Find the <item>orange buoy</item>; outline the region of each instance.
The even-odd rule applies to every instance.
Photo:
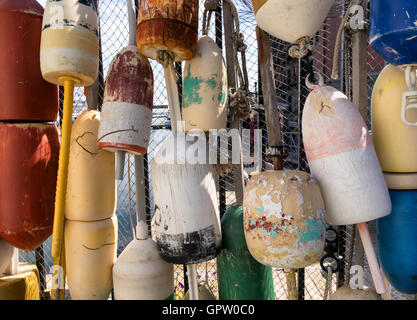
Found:
[[[0,124],[0,236],[12,245],[20,249],[28,251],[35,249],[45,241],[52,233],[56,181],[58,165],[59,141],[57,127],[52,124]]]
[[[137,36],[137,43],[140,53],[157,61],[158,51],[169,51],[174,53],[174,61],[190,60],[194,55],[197,43],[198,31],[198,18],[199,0],[193,0],[161,1],[159,0],[141,0],[139,6]]]
[[[58,87],[48,83],[42,77],[40,66],[40,43],[43,12],[42,6],[36,0],[0,0],[0,66],[1,70],[0,77],[0,121],[56,121],[58,114]]]

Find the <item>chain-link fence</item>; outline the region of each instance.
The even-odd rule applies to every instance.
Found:
[[[340,61],[342,75],[339,80],[330,80],[336,35],[349,1],[338,0],[335,4],[323,26],[314,39],[314,51],[302,60],[294,59],[288,56],[289,44],[271,37],[270,41],[274,65],[277,99],[282,118],[283,141],[289,153],[284,163],[285,169],[309,170],[303,148],[301,129],[301,119],[304,102],[309,92],[304,83],[305,78],[312,69],[324,75],[328,84],[344,91],[351,86],[345,81],[350,81],[351,69],[351,40],[347,34],[342,42]],[[242,122],[242,127],[250,129],[263,129],[263,156],[267,144],[265,115],[262,106],[262,89],[259,68],[255,18],[248,0],[236,0],[241,26],[241,31],[245,38],[249,88],[258,105],[250,120]],[[154,76],[154,106],[151,137],[148,153],[145,157],[145,186],[147,215],[149,224],[154,212],[153,206],[151,161],[169,133],[170,121],[163,69],[157,62],[151,60]],[[105,79],[112,59],[120,50],[128,44],[128,22],[126,0],[100,0],[99,4],[102,69],[100,75],[101,80]],[[118,256],[133,238],[132,230],[129,214],[136,215],[134,173],[135,169],[134,157],[128,156],[126,160],[124,180],[117,184],[117,214],[119,223]],[[322,269],[319,262],[307,268],[297,272],[299,295],[299,299],[316,300],[322,299],[326,288],[326,274]],[[352,255],[352,245],[357,239],[354,226],[333,228],[337,233],[337,246],[336,255],[340,262],[341,267],[338,273],[333,275],[331,287],[333,292],[338,285],[343,284],[349,271],[347,261]],[[20,253],[20,260],[34,263],[38,262],[45,287],[51,288],[51,239],[47,240],[36,252]],[[218,196],[221,215],[235,202],[233,174],[218,179]],[[215,297],[218,298],[216,260],[198,265],[198,276],[202,282],[206,282]],[[223,15],[221,6],[214,14],[208,35],[213,38],[225,54],[225,35],[223,31]],[[384,61],[368,49],[369,93],[370,98],[374,81],[384,65]],[[183,266],[177,265],[175,269],[175,277],[176,299],[182,299],[188,287],[186,273]],[[287,291],[284,271],[274,268],[275,295],[277,300],[287,299]],[[87,106],[83,88],[76,88],[74,96],[74,120]],[[243,159],[245,175],[267,168],[270,164],[264,161],[261,168],[257,167],[247,159]],[[364,264],[367,276],[368,286],[372,285],[363,252],[355,256],[354,262]],[[204,6],[204,0],[200,0],[199,26],[201,31]],[[391,299],[412,298],[393,292]],[[178,75],[181,81],[181,64],[176,64]],[[104,82],[100,81],[100,94],[102,95]]]

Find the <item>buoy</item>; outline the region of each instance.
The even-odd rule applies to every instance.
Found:
[[[0,47],[0,64],[2,72],[0,74],[0,106],[0,121],[56,121],[58,114],[58,88],[43,79],[40,69],[40,44],[42,20],[44,9],[36,0],[1,0],[0,5]]]
[[[198,18],[199,0],[193,0],[165,1],[144,0],[139,3],[137,35],[137,44],[140,52],[144,55],[154,60],[158,59],[158,52],[163,51],[171,51],[174,55],[174,61],[178,62],[191,59],[195,52],[198,34]]]
[[[72,300],[107,300],[110,294],[113,285],[112,274],[112,270],[117,254],[117,217],[115,214],[112,218],[94,222],[83,222],[67,220],[65,224],[65,253],[68,285]]]
[[[9,244],[4,240],[0,238],[0,276],[3,274],[11,262],[14,252],[14,247]]]
[[[40,300],[40,279],[38,270],[35,265],[25,264],[19,264],[19,271],[17,274],[0,277],[0,300]]]
[[[19,249],[29,251],[33,250],[39,246],[51,235],[53,220],[55,188],[57,175],[59,144],[58,132],[56,126],[52,124],[0,124],[0,171],[0,229],[0,237]]]
[[[358,110],[343,93],[331,87],[321,85],[312,91],[307,98],[304,109],[302,122],[304,145],[312,176],[318,180],[322,191],[326,209],[325,218],[330,225],[340,225],[357,224],[374,281],[377,293],[385,293],[385,288],[366,222],[386,216],[391,212],[391,204],[386,184],[373,144],[372,138]]]
[[[139,155],[146,154],[150,138],[152,118],[153,98],[153,73],[148,59],[141,55],[136,46],[131,45],[123,49],[113,60],[106,80],[102,113],[102,118],[99,131],[99,146],[106,150],[114,152],[120,150]]]
[[[417,127],[407,125],[402,121],[401,114],[403,99],[403,93],[409,91],[406,82],[404,70],[399,67],[390,64],[385,67],[378,77],[373,88],[372,101],[372,128],[376,152],[383,171],[391,173],[417,173]],[[407,119],[411,122],[417,122],[417,111],[410,109],[407,113]],[[417,180],[416,183],[413,189],[417,189]]]
[[[374,291],[368,288],[364,288],[363,290],[355,289],[350,288],[348,285],[344,285],[336,290],[330,297],[329,300],[382,300],[381,296],[379,295]]]
[[[379,256],[384,273],[389,281],[395,289],[403,293],[410,294],[417,294],[417,190],[401,191],[390,190],[390,195],[392,203],[392,213],[388,216],[377,220],[377,228],[378,250]]]
[[[40,52],[41,70],[43,78],[51,83],[64,86],[63,115],[61,133],[61,145],[59,159],[59,165],[56,189],[52,247],[51,252],[55,267],[61,266],[61,253],[63,249],[64,216],[70,144],[73,108],[73,96],[74,86],[90,86],[94,83],[98,75],[99,59],[98,19],[95,1],[91,0],[48,0],[46,4],[42,27]],[[54,288],[51,292],[51,299],[64,298],[63,290]],[[64,283],[65,285],[65,275],[63,275]]]
[[[392,190],[413,190],[417,189],[417,173],[384,173],[385,180],[389,189]]]
[[[325,240],[324,214],[325,208],[318,183],[305,172],[291,170],[287,171],[269,171],[252,174],[244,192],[244,225],[246,241],[251,255],[259,262],[268,266],[289,269],[304,268],[319,260],[324,250]]]
[[[64,85],[64,81],[66,77],[73,77],[78,86],[89,86],[94,83],[98,75],[98,70],[99,64],[98,57],[99,51],[98,28],[98,22],[97,11],[94,0],[47,0],[45,7],[45,12],[43,18],[40,52],[41,69],[44,79],[54,84]]]
[[[99,148],[97,141],[97,136],[101,118],[100,112],[92,110],[85,110],[78,117],[73,126],[71,136],[71,140],[66,201],[65,217],[70,220],[85,221],[85,222],[102,220],[111,218],[115,211],[116,205],[115,159],[114,154]]]
[[[216,300],[216,298],[206,282],[202,282],[198,284],[198,294],[199,298],[198,300],[208,301],[212,301]],[[190,290],[188,290],[184,296],[184,299],[182,300],[190,300]]]
[[[198,41],[195,56],[185,64],[183,82],[183,91],[182,116],[185,123],[185,131],[196,129],[204,131],[226,129],[227,123],[227,108],[226,106],[228,94],[227,89],[227,77],[225,63],[221,52],[217,44],[209,36],[201,36]]]
[[[184,143],[185,154],[194,153],[194,145],[183,138],[179,137],[177,142],[177,135],[170,135],[155,156],[152,162],[152,167],[155,213],[153,219],[156,241],[162,257],[165,261],[175,264],[195,264],[208,261],[216,257],[220,250],[221,244],[221,235],[219,211],[216,188],[215,171],[214,166],[209,164],[190,163],[189,159],[176,158],[180,143]]]
[[[219,300],[275,300],[275,296],[272,269],[257,262],[251,255],[248,249],[244,233],[243,222],[243,207],[232,205],[225,213],[221,220],[222,234],[223,238],[222,243],[222,250],[217,258],[217,269],[219,296]]]
[[[399,0],[395,1],[385,0],[373,0],[370,4],[370,42],[374,50],[385,60],[394,65],[417,64],[417,39],[415,35],[417,32],[416,18],[417,14],[417,5],[415,1],[411,0]]]
[[[297,43],[297,41],[305,37],[311,37],[317,32],[327,16],[334,2],[333,0],[252,0],[257,24],[262,29],[272,35],[280,39],[290,43]]]
[[[166,262],[161,259],[156,243],[151,238],[144,240],[134,239],[124,250],[118,258],[113,268],[113,277],[115,300],[165,300],[172,299],[174,288],[174,282],[173,265]]]

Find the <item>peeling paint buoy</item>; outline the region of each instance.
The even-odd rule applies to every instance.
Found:
[[[97,141],[97,134],[101,119],[100,112],[92,110],[85,110],[78,117],[73,126],[71,137],[70,156],[69,162],[65,217],[69,220],[83,221],[85,222],[102,220],[111,218],[115,212],[116,204],[115,158],[114,154],[99,148]]]
[[[280,39],[290,43],[295,43],[303,37],[312,37],[319,29],[329,12],[334,2],[333,0],[252,0],[257,24],[262,29],[272,35]]]
[[[177,152],[180,143],[184,143],[184,151],[189,154],[193,152],[193,144],[180,138],[177,139],[177,135],[170,135],[156,155],[152,162],[153,187],[155,200],[155,213],[153,221],[156,240],[162,258],[169,263],[178,264],[195,264],[208,261],[216,257],[220,250],[222,240],[215,177],[216,173],[213,165],[205,164],[192,164],[185,160],[177,159]]]
[[[198,41],[195,56],[185,64],[185,74],[183,80],[183,91],[182,116],[185,123],[185,131],[196,129],[204,131],[226,129],[227,123],[227,109],[226,105],[228,96],[226,68],[222,54],[217,44],[209,36],[201,36]]]
[[[130,45],[123,49],[113,60],[105,84],[104,99],[100,126],[98,136],[99,146],[106,150],[114,152],[119,150],[138,155],[142,155],[146,154],[150,138],[152,118],[153,98],[153,88],[154,82],[152,69],[147,58],[141,55],[136,46]]]
[[[0,129],[0,237],[19,249],[27,251],[31,251],[38,247],[51,235],[53,223],[55,191],[58,166],[59,143],[58,130],[54,124],[32,124],[28,123],[22,124],[6,124],[2,123]]]
[[[368,288],[364,288],[363,290],[355,289],[350,288],[348,285],[346,285],[339,288],[332,294],[330,296],[329,300],[382,300],[381,296],[376,293],[375,291]]]
[[[305,172],[289,170],[291,171],[269,171],[252,174],[244,194],[244,225],[246,241],[250,252],[255,259],[264,265],[287,269],[296,269],[306,267],[319,260],[324,250],[325,238],[324,212],[325,208],[318,183]]]
[[[112,269],[117,256],[117,216],[115,215],[110,219],[92,222],[83,222],[67,220],[65,224],[65,253],[68,285],[72,300],[107,300],[113,287]]]
[[[275,300],[275,296],[272,269],[269,267],[261,264],[252,257],[247,247],[243,225],[243,207],[232,205],[225,213],[221,219],[222,233],[223,237],[222,244],[222,250],[217,258],[217,268],[219,295],[219,300]]]

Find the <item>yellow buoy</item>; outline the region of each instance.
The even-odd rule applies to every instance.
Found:
[[[14,275],[6,276],[0,278],[0,300],[40,300],[40,289],[39,274],[38,270],[35,265],[24,264],[20,264],[18,273]]]
[[[81,221],[97,221],[111,218],[115,212],[116,196],[115,165],[115,160],[114,153],[109,152],[99,148],[97,141],[98,130],[100,123],[100,112],[91,110],[86,110],[79,115],[72,128],[70,151],[65,215],[66,219]]]
[[[111,219],[94,222],[90,222],[66,221],[65,228],[65,253],[68,284],[70,293],[73,300],[106,300],[109,296],[113,285],[112,270],[117,254],[117,218],[115,214]]]
[[[383,172],[400,173],[413,173],[417,172],[417,127],[413,126],[408,126],[402,121],[401,116],[403,97],[403,93],[409,91],[405,78],[405,72],[399,67],[392,65],[387,65],[380,74],[374,86],[372,97],[372,127],[376,152],[382,168]],[[410,109],[407,113],[407,119],[411,122],[417,122],[417,110]],[[413,188],[417,187],[416,182]]]

